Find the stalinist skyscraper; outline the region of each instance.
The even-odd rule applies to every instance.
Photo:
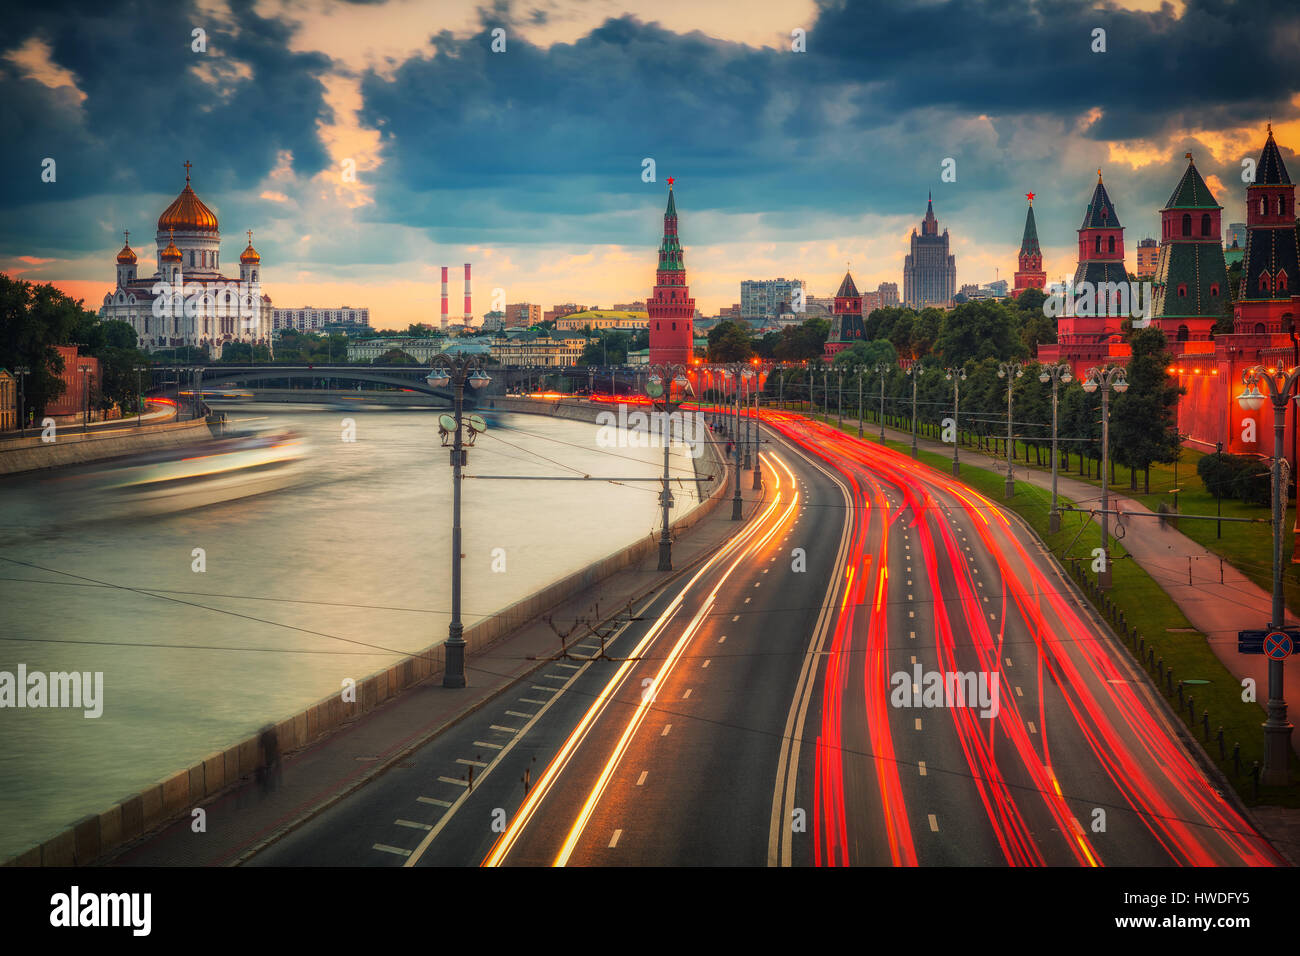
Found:
[[[930,196],[920,235],[914,229],[911,236],[911,252],[905,259],[904,274],[904,304],[917,310],[928,305],[946,307],[950,305],[956,288],[955,277],[955,257],[949,253],[949,235],[946,229],[940,236]]]

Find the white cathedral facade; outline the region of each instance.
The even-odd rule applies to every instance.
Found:
[[[271,345],[272,309],[270,297],[261,293],[261,260],[250,240],[239,258],[239,279],[228,278],[221,273],[220,233],[216,215],[198,198],[191,187],[188,161],[185,188],[158,219],[156,238],[158,269],[152,277],[137,276],[137,255],[129,244],[129,233],[117,259],[117,287],[105,296],[99,314],[101,321],[118,320],[132,324],[141,349],[150,350],[190,345],[206,349],[213,358],[219,357],[225,345],[232,342]]]

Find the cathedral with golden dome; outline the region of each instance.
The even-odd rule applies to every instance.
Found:
[[[239,278],[222,275],[219,225],[215,213],[196,195],[190,183],[190,162],[185,162],[186,182],[183,190],[158,219],[156,237],[158,269],[151,278],[137,276],[137,255],[129,243],[129,231],[117,258],[117,287],[105,296],[99,314],[101,321],[118,320],[132,324],[142,349],[151,350],[185,346],[201,347],[218,359],[225,345],[232,342],[270,345],[272,333],[271,299],[261,292],[261,261],[248,232],[248,244],[239,257]]]

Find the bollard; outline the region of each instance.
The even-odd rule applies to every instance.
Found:
[[[1256,802],[1259,800],[1260,769],[1259,761],[1255,761],[1252,768],[1253,788],[1254,798]]]
[[[1233,752],[1232,756],[1234,768],[1234,775],[1240,775],[1241,770],[1240,751],[1240,742],[1234,742]]]
[[[1140,657],[1145,657],[1145,637],[1140,637],[1138,644],[1138,649]]]
[[[1224,729],[1222,725],[1219,725],[1217,732],[1217,742],[1221,760],[1223,760],[1226,756],[1224,740]]]
[[[1187,707],[1189,715],[1189,722],[1193,727],[1195,722],[1194,707],[1194,697],[1189,694],[1187,702]]]
[[[1209,722],[1208,709],[1204,710],[1203,711],[1202,719],[1204,738],[1207,743],[1210,738],[1210,726]]]

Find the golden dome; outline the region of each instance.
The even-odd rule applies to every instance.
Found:
[[[167,208],[158,220],[158,231],[171,229],[187,232],[218,232],[218,220],[214,213],[199,199],[190,186],[189,168],[191,164],[187,161],[186,185],[182,192]]]
[[[174,238],[169,236],[169,244],[160,255],[160,259],[164,261],[182,261],[182,254],[178,248],[174,245]]]
[[[241,253],[240,258],[241,263],[251,264],[260,262],[260,255],[253,247],[251,241],[251,230],[248,231],[249,243],[245,250]]]
[[[136,253],[129,247],[129,232],[124,232],[124,246],[121,251],[117,254],[117,263],[125,265],[128,264],[136,264],[137,260]]]

